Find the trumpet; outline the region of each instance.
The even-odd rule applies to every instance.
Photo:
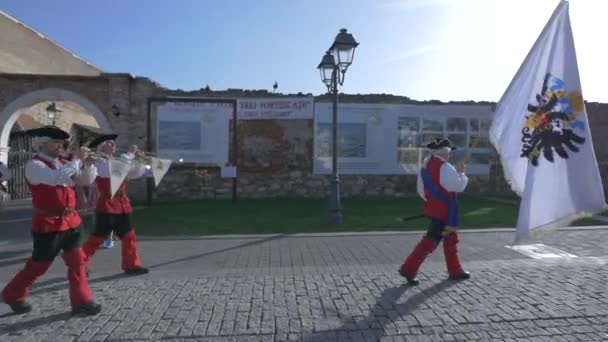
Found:
[[[120,157],[115,157],[109,156],[112,158],[121,160],[126,161],[134,161],[138,162],[142,164],[148,169],[150,169],[152,164],[152,158],[156,157],[157,153],[139,150],[135,145],[131,151],[125,152],[116,152],[114,153]],[[84,160],[94,162],[100,157],[97,152],[92,150],[87,147],[80,147],[80,153],[84,155]],[[177,161],[182,164],[183,158],[179,158]],[[73,155],[77,152],[72,152]]]

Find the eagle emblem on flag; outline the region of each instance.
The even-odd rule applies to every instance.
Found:
[[[528,114],[522,132],[522,150],[521,157],[528,158],[533,166],[538,166],[541,155],[550,162],[554,162],[554,152],[560,157],[565,159],[569,157],[568,153],[580,151],[576,144],[584,144],[585,138],[574,132],[585,130],[585,123],[578,119],[578,115],[585,112],[583,97],[579,91],[565,92],[565,81],[547,72],[542,87],[541,92],[535,96],[536,104],[528,104]]]

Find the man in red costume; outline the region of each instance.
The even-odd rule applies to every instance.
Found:
[[[20,314],[31,311],[32,307],[25,300],[34,281],[46,272],[59,252],[63,250],[63,258],[68,268],[69,294],[73,314],[95,315],[101,311],[101,306],[93,302],[86,275],[85,255],[79,244],[81,218],[76,210],[76,197],[73,187],[77,184],[92,184],[97,173],[89,152],[82,148],[71,162],[58,158],[65,140],[69,139],[69,134],[54,126],[46,126],[28,131],[34,138],[34,146],[38,147],[34,158],[27,163],[25,170],[26,179],[32,195],[33,214],[32,221],[33,251],[25,266],[6,286],[2,292],[2,297],[15,313]]]
[[[424,213],[430,220],[430,224],[426,234],[401,266],[398,273],[407,279],[408,284],[415,285],[419,283],[416,276],[421,265],[428,255],[434,251],[442,239],[447,269],[450,280],[462,280],[470,278],[470,274],[464,271],[459,261],[457,245],[459,241],[458,236],[458,207],[455,193],[464,191],[469,179],[464,172],[464,165],[460,164],[456,168],[449,163],[451,151],[456,147],[447,139],[437,139],[426,146],[433,151],[431,156],[426,158],[418,176],[417,191],[424,201]]]
[[[98,172],[96,180],[97,189],[96,228],[83,247],[87,257],[87,264],[103,242],[108,238],[112,231],[122,240],[122,268],[127,274],[138,275],[148,273],[148,269],[141,266],[137,250],[135,231],[131,225],[131,216],[132,208],[126,192],[126,180],[122,183],[113,197],[111,195],[109,162],[116,150],[115,141],[117,134],[101,135],[88,144],[91,149],[96,149],[98,157],[96,165]],[[125,159],[130,159],[133,165],[126,179],[132,179],[141,177],[145,174],[146,168],[142,163],[135,161],[134,158],[142,155],[135,147],[134,152],[121,156]]]

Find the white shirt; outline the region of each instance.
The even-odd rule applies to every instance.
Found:
[[[88,185],[92,184],[97,176],[97,170],[95,166],[82,165],[82,161],[75,159],[63,165],[58,158],[54,158],[38,152],[38,157],[54,164],[57,169],[51,169],[43,162],[39,160],[33,159],[27,162],[25,170],[25,175],[28,182],[33,185],[44,184],[54,186],[58,186],[71,187],[77,185]]]
[[[130,170],[126,177],[128,179],[134,179],[142,177],[146,171],[145,165],[141,163],[137,162],[133,162],[134,156],[130,153],[128,154],[122,154],[120,159],[131,161],[132,165]],[[98,153],[103,157],[97,159],[96,163],[98,171],[98,176],[104,178],[110,178],[110,170],[108,160],[109,155],[102,153]]]
[[[467,185],[469,180],[467,176],[463,173],[462,174],[458,173],[454,166],[449,163],[439,156],[435,155],[434,157],[443,160],[445,163],[441,166],[440,171],[440,185],[445,189],[450,192],[463,192]],[[426,201],[424,190],[424,185],[419,171],[417,181],[417,191],[419,195],[422,199]]]

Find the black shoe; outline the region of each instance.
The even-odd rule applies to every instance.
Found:
[[[20,301],[10,304],[8,304],[12,310],[15,314],[24,314],[29,312],[32,310],[32,306],[28,303],[24,301]]]
[[[463,273],[458,275],[453,275],[449,276],[449,279],[452,280],[465,280],[470,278],[470,273],[466,272]]]
[[[90,277],[90,273],[89,268],[86,268],[86,277],[89,278]]]
[[[415,286],[419,284],[419,283],[418,279],[410,277],[400,268],[398,271],[401,276],[406,278],[408,284],[412,286]]]
[[[141,275],[149,273],[149,271],[148,269],[141,266],[135,266],[125,270],[125,273],[129,275]]]
[[[96,315],[101,311],[101,305],[93,302],[89,302],[72,308],[72,315],[85,315],[89,316]]]

